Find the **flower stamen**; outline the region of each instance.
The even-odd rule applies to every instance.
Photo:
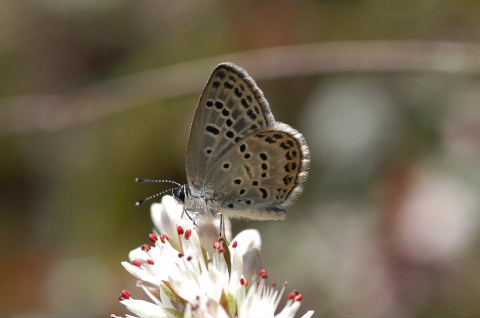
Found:
[[[119,297],[120,300],[129,299],[130,299],[132,295],[130,291],[128,290],[122,290]]]
[[[265,269],[261,269],[263,270],[260,270],[258,274],[260,278],[265,279],[269,278],[268,277],[268,273]]]
[[[153,242],[154,244],[157,240],[158,242],[158,236],[156,234],[152,233],[148,235],[149,240]]]
[[[138,260],[135,260],[131,261],[132,264],[138,267],[141,267],[142,266],[142,262]]]
[[[184,234],[184,230],[182,226],[178,225],[177,226],[177,232],[179,235],[183,235]]]

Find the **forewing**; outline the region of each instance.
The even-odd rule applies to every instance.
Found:
[[[215,197],[224,213],[232,217],[255,219],[282,219],[285,215],[285,209],[295,198],[300,193],[307,176],[309,165],[309,150],[302,135],[288,125],[276,122],[273,127],[264,131],[258,132],[243,139],[225,156],[221,160],[219,167],[211,177],[214,183],[217,184]]]
[[[218,163],[239,141],[247,136],[269,127],[275,122],[267,101],[253,79],[242,69],[232,63],[224,63],[217,66],[214,70],[204,89],[197,106],[192,124],[187,148],[186,167],[188,183],[192,187],[198,189],[209,187],[211,174],[218,168]]]

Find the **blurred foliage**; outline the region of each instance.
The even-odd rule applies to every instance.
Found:
[[[380,72],[334,72],[260,81],[277,119],[293,126],[305,135],[312,151],[312,169],[304,194],[291,209],[287,222],[234,222],[234,232],[251,227],[260,229],[264,242],[265,261],[274,281],[286,280],[305,295],[303,309],[315,309],[317,316],[475,316],[480,314],[480,256],[478,248],[479,211],[480,107],[478,74],[443,74],[423,72],[391,72],[385,69]],[[140,103],[124,111],[102,116],[84,124],[57,129],[0,135],[0,282],[0,316],[99,316],[125,312],[115,298],[120,290],[136,284],[120,265],[129,251],[143,243],[152,226],[147,205],[136,209],[133,202],[161,189],[154,185],[134,184],[134,177],[167,178],[185,183],[184,160],[189,127],[202,86],[195,95],[187,93],[173,99]],[[472,0],[373,1],[369,0],[254,1],[48,0],[4,0],[0,4],[0,118],[10,116],[1,103],[13,97],[44,97],[70,94],[90,85],[178,63],[235,52],[278,46],[335,41],[412,40],[479,42],[480,38],[480,2]],[[113,86],[107,95],[114,96],[119,93]],[[28,118],[13,117],[20,123]]]

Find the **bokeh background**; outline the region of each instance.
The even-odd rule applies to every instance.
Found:
[[[305,191],[283,222],[234,222],[234,232],[253,227],[262,233],[264,259],[272,281],[287,282],[305,295],[301,312],[314,308],[317,316],[480,316],[480,280],[479,215],[480,162],[480,1],[420,0],[387,1],[365,0],[256,1],[70,0],[1,0],[0,11],[0,316],[21,317],[101,317],[126,311],[116,300],[120,289],[129,288],[140,297],[133,278],[120,265],[130,250],[145,242],[152,225],[148,205],[135,208],[133,202],[163,188],[133,183],[134,177],[166,178],[185,182],[184,159],[189,127],[200,91],[215,65],[226,60],[238,63],[256,78],[271,104],[277,120],[286,122],[304,133],[312,152],[312,169]]]

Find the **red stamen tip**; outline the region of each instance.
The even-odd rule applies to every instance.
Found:
[[[152,259],[148,259],[147,262],[149,265],[154,265],[154,261]]]
[[[180,252],[179,254],[178,252],[178,257],[181,258],[185,255],[184,254]]]
[[[189,229],[185,231],[185,239],[189,240],[192,234],[192,230],[190,229]]]
[[[148,235],[149,240],[153,242],[154,244],[157,240],[158,242],[158,236],[155,234],[153,233]]]
[[[221,244],[218,240],[214,242],[213,247],[215,249],[219,249],[221,245]]]
[[[288,299],[294,300],[297,295],[293,292],[290,292],[288,295]]]
[[[120,294],[120,298],[125,299],[130,299],[132,295],[130,291],[126,290],[122,290]]]
[[[148,251],[152,250],[151,249],[151,246],[148,244],[143,244],[141,247],[142,250],[147,252]]]
[[[295,296],[294,300],[299,302],[303,300],[303,295],[301,294],[299,294]]]
[[[271,287],[274,288],[276,288],[277,285],[274,281],[272,284],[271,282]]]
[[[248,281],[247,279],[243,277],[243,274],[240,279],[240,283],[242,286],[246,286],[248,285]]]
[[[177,232],[179,235],[183,235],[184,234],[184,230],[182,226],[178,225],[177,228]]]
[[[238,244],[237,240],[236,242],[235,240],[232,244],[232,248],[236,248]]]
[[[263,270],[260,270],[258,274],[260,278],[267,279],[268,277],[268,273],[265,269],[261,269]]]
[[[142,263],[141,261],[137,260],[133,260],[131,263],[136,266],[139,267],[141,267]]]
[[[187,259],[187,261],[191,261],[192,260],[192,256],[188,256]]]
[[[163,234],[160,236],[160,241],[161,239],[162,243],[166,243],[165,242],[170,240],[169,236],[167,234]]]

